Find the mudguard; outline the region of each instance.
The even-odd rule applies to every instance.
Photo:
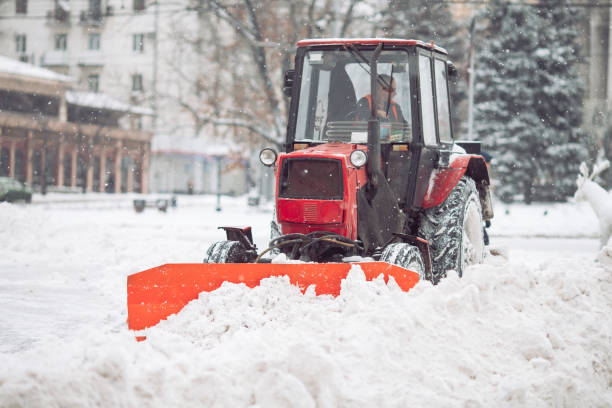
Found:
[[[443,202],[464,175],[471,177],[476,181],[477,186],[486,186],[485,189],[479,187],[479,191],[483,205],[483,212],[488,211],[486,203],[488,199],[488,187],[490,182],[485,160],[481,155],[472,155],[462,154],[454,157],[451,162],[448,168],[438,169],[432,174],[427,191],[423,199],[422,208],[429,208],[437,206]]]

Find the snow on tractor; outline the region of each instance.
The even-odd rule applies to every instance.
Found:
[[[423,278],[436,283],[451,269],[461,275],[467,265],[482,261],[484,254],[483,221],[493,217],[487,169],[478,142],[453,142],[448,83],[455,70],[443,48],[418,41],[390,39],[318,39],[298,41],[295,69],[285,73],[284,92],[291,97],[284,154],[268,148],[261,151],[260,159],[265,166],[274,166],[276,177],[276,207],[273,231],[277,232],[266,250],[259,252],[254,244],[250,228],[224,227],[227,239],[212,244],[207,251],[203,264],[168,264],[128,277],[128,322],[130,328],[138,330],[151,326],[180,309],[201,292],[214,290],[224,282],[244,283],[253,288],[265,277],[285,276],[304,290],[313,284],[317,294],[339,294],[341,281],[355,263],[359,264],[368,279],[392,277],[405,292]],[[274,253],[284,253],[287,259],[305,262],[271,263]]]

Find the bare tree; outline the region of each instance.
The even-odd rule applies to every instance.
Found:
[[[159,96],[173,98],[193,118],[194,130],[198,133],[208,125],[215,127],[227,127],[246,130],[252,142],[259,144],[263,141],[280,146],[284,138],[285,119],[288,101],[280,92],[283,72],[290,68],[298,39],[328,36],[339,37],[349,34],[351,25],[355,20],[355,8],[362,0],[350,0],[341,5],[331,0],[268,0],[264,1],[244,0],[195,0],[192,10],[197,10],[201,29],[176,40],[184,44],[190,44],[194,51],[198,66],[202,68],[197,75],[189,74],[176,58],[170,62],[177,73],[177,79],[184,83],[172,93]]]

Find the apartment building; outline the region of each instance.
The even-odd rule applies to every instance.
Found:
[[[145,0],[0,0],[0,54],[51,70],[76,79],[75,87],[82,91],[107,94],[124,103],[150,109],[151,115],[136,115],[128,114],[121,118],[121,125],[130,129],[154,132],[151,147],[151,177],[149,181],[151,191],[176,191],[217,192],[217,153],[208,151],[210,146],[208,142],[192,143],[195,136],[206,139],[206,135],[195,135],[192,115],[180,104],[197,96],[189,94],[184,85],[190,76],[194,76],[202,67],[190,52],[187,42],[198,35],[200,28],[197,12],[189,8],[190,0],[161,1]],[[244,192],[246,188],[246,172],[230,164],[235,162],[235,152],[230,151],[224,160],[232,170],[223,175],[223,191]],[[177,169],[181,170],[177,174],[169,175]]]

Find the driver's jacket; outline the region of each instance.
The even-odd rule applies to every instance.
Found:
[[[371,114],[371,95],[369,94],[359,100],[357,104],[355,119],[359,121],[364,121],[369,119]],[[391,121],[400,122],[405,122],[400,106],[391,99],[389,108],[387,110],[387,120]]]

